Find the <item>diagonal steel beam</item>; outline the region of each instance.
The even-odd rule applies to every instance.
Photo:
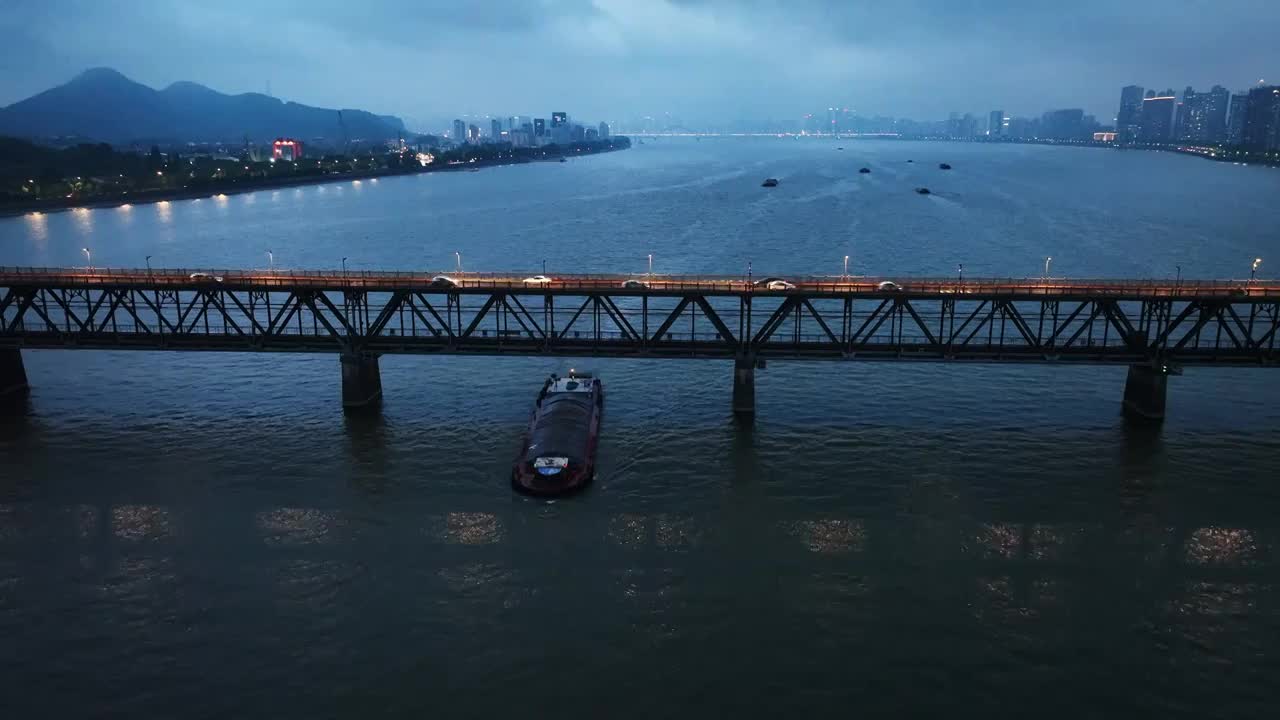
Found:
[[[265,328],[260,325],[257,319],[254,315],[232,291],[227,294],[244,315],[249,319],[253,335],[259,337],[268,334]]]
[[[797,307],[797,298],[789,295],[770,315],[752,340],[750,345],[757,346],[766,343],[791,314],[793,308]]]
[[[593,302],[592,296],[588,296],[566,324],[557,334],[558,338],[562,339],[566,337],[569,331],[584,312]]]
[[[312,293],[312,301],[309,305],[313,312],[317,313],[320,317],[321,321],[325,323],[327,327],[332,327],[325,319],[322,312],[317,309],[314,303],[314,299],[318,298],[323,305],[331,312],[346,331],[348,337],[358,337],[360,334],[353,326],[344,312],[339,311],[323,290]]]
[[[1053,348],[1059,337],[1069,328],[1071,324],[1089,305],[1089,301],[1086,300],[1081,302],[1061,323],[1057,325],[1048,340],[1044,343],[1046,347]]]
[[[100,333],[104,331],[106,326],[112,319],[116,310],[119,308],[128,290],[104,290],[103,295],[110,294],[112,297],[112,301],[107,311],[100,324],[92,330],[93,332]],[[92,321],[92,314],[89,320]]]
[[[17,304],[17,311],[13,319],[6,329],[6,333],[13,333],[23,321],[26,312],[33,306],[35,294],[33,291],[22,295]]]
[[[1202,303],[1197,303],[1201,309],[1200,316],[1193,325],[1191,329],[1187,331],[1173,347],[1173,351],[1176,352],[1185,346],[1195,336],[1201,331],[1211,318],[1215,317],[1216,314],[1210,306]]]
[[[885,298],[881,302],[863,322],[859,328],[849,336],[849,347],[859,344],[858,339],[873,321],[879,319],[871,330],[867,334],[868,339],[884,323],[884,317],[880,317],[882,312],[891,302],[890,298]]]
[[[498,298],[498,294],[491,294],[481,308],[474,317],[471,322],[461,335],[462,338],[469,338],[490,310],[497,302]]]
[[[989,308],[985,318],[981,319],[970,333],[960,344],[961,347],[967,346],[972,339],[985,327],[993,321],[994,316],[1000,305],[997,301],[989,302]],[[967,319],[965,325],[969,324]]]
[[[1031,330],[1029,326],[1013,302],[1007,300],[1003,302],[1003,309],[1006,315],[1012,322],[1029,347],[1034,349],[1039,348],[1039,338]]]
[[[704,297],[699,295],[694,298],[694,302],[701,308],[704,314],[717,330],[724,342],[732,347],[737,344],[737,340],[728,327],[710,304]]]
[[[801,298],[802,305],[809,313],[818,324],[830,340],[832,344],[839,345],[840,341],[832,331],[821,315],[812,304],[808,298]]]
[[[386,326],[399,310],[405,301],[410,295],[409,291],[394,291],[388,301],[375,317],[374,321],[370,325],[367,331],[367,336],[371,338],[376,337],[384,330]]]
[[[606,295],[599,295],[598,299],[605,311],[628,339],[637,340],[641,339],[640,333],[638,333],[626,318],[624,313],[617,307],[612,298]]]
[[[301,299],[296,291],[289,293],[284,302],[277,310],[275,318],[270,319],[267,330],[268,336],[277,336],[282,335],[284,330],[302,305]]]
[[[932,334],[927,326],[908,299],[903,299],[900,304],[906,309],[922,332],[924,333],[930,344],[935,346],[939,345],[938,339]]]
[[[690,296],[684,296],[648,341],[652,343],[657,341],[663,336],[678,319],[683,312],[684,308],[690,304]]]
[[[1242,336],[1245,340],[1245,345],[1249,348],[1258,348],[1259,346],[1252,337],[1246,325],[1236,312],[1233,304],[1229,304],[1224,307],[1226,311],[1231,317],[1240,331]]]
[[[59,293],[49,289],[43,291],[45,297],[51,297],[54,301],[62,310],[66,318],[75,322],[81,332],[88,334],[90,329],[76,314],[70,307],[70,303]]]
[[[525,331],[532,338],[540,338],[545,339],[547,336],[546,332],[519,299],[517,295],[509,295],[504,297],[504,302],[509,310],[515,317]],[[528,322],[528,327],[521,319],[522,315]],[[511,303],[515,303],[513,308]]]
[[[1076,331],[1060,348],[1065,349],[1070,348],[1077,339],[1092,326],[1094,322],[1102,312],[1103,303],[1099,302],[1094,302],[1094,308],[1088,318],[1080,325]]]
[[[178,332],[177,327],[166,318],[158,305],[152,301],[145,291],[136,291],[134,297],[141,297],[145,305],[147,306],[155,313],[157,320],[161,327],[159,329],[162,334],[167,327],[171,334]]]
[[[354,336],[349,334],[345,335],[339,331],[324,315],[317,307],[315,303],[315,296],[324,294],[319,292],[308,292],[301,300],[312,312],[314,316],[323,324],[330,334],[333,339],[343,348],[349,347],[351,343],[349,341],[354,340]]]
[[[417,298],[425,308],[440,325],[444,333],[452,338],[454,335],[451,325],[442,318],[427,298],[421,293],[415,293]],[[416,304],[411,302],[409,305],[411,309],[415,309],[415,314],[422,318],[421,313],[416,311]],[[435,335],[439,336],[441,333],[430,327]],[[426,322],[425,318],[422,319]]]
[[[154,334],[152,330],[142,319],[137,312],[136,305],[136,298],[140,291],[130,290],[121,290],[122,297],[127,294],[128,298],[128,302],[122,302],[121,305],[135,321],[135,328],[146,334]]]
[[[948,345],[953,345],[955,341],[964,331],[972,321],[982,313],[990,301],[984,299],[969,313],[958,329],[954,325],[954,317],[952,320],[952,327],[948,339]]]
[[[223,292],[219,291],[210,291],[210,303],[214,305],[221,313],[224,325],[224,329],[228,323],[234,328],[238,335],[243,337],[248,335],[244,330],[232,317],[222,299]]]
[[[1200,309],[1200,304],[1197,300],[1188,303],[1181,313],[1167,324],[1164,330],[1157,339],[1153,345],[1159,348],[1164,348],[1173,331],[1189,318],[1190,315]]]

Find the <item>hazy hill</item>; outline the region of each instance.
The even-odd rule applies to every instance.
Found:
[[[228,95],[192,82],[177,82],[160,91],[135,82],[113,69],[97,68],[86,71],[69,82],[0,109],[0,134],[31,138],[74,136],[119,144],[133,142],[185,142],[240,141],[246,136],[260,142],[287,135],[307,141],[322,137],[336,144],[344,137],[337,110],[307,106],[255,93]],[[392,116],[379,116],[365,111],[344,109],[342,115],[348,139],[389,139],[404,131],[403,121]]]

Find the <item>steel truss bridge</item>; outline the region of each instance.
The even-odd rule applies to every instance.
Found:
[[[338,353],[342,358],[344,402],[349,408],[374,404],[382,397],[377,357],[391,353],[733,359],[735,411],[749,413],[754,409],[754,370],[770,359],[1115,364],[1130,367],[1124,407],[1131,413],[1155,419],[1163,416],[1166,376],[1188,365],[1274,367],[1280,316],[1280,283],[1273,281],[1186,281],[1026,279],[909,279],[882,286],[886,279],[844,276],[791,279],[783,290],[768,290],[758,278],[639,275],[578,275],[539,279],[507,274],[455,273],[445,279],[416,272],[228,271],[0,268],[0,394],[25,389],[20,348]]]

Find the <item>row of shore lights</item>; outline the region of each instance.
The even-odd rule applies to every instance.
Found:
[[[1250,280],[1256,279],[1256,273],[1263,260],[1257,256],[1252,263],[1251,268]],[[1045,259],[1043,278],[1049,277],[1050,266],[1053,258],[1048,255]],[[850,255],[844,255],[843,260],[843,276],[848,277]],[[91,251],[86,247],[81,249],[86,258],[87,266],[92,269]],[[268,259],[270,271],[274,272],[274,253],[267,249],[266,254]],[[457,272],[462,273],[461,253],[455,250],[456,268]],[[653,272],[653,254],[648,254],[648,272],[651,276]],[[957,264],[957,270],[960,281],[963,281],[963,264]],[[341,261],[343,273],[346,273],[346,262],[349,258],[344,256]],[[152,256],[147,254],[146,259],[147,270],[151,269],[150,260]],[[1179,281],[1181,276],[1181,265],[1177,266]],[[543,273],[545,274],[545,260],[543,260]]]

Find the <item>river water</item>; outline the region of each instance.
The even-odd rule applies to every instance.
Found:
[[[1170,380],[1169,417],[1160,430],[1129,429],[1119,415],[1123,368],[772,363],[757,375],[758,420],[747,428],[730,419],[728,362],[383,357],[384,410],[375,418],[342,415],[337,357],[25,351],[32,392],[25,413],[0,421],[0,682],[8,717],[397,717],[789,715],[960,713],[1262,717],[1280,701],[1280,391],[1270,370],[1193,370]],[[1280,261],[1280,172],[1168,154],[1073,148],[858,141],[662,140],[595,158],[0,220],[0,265],[82,265],[87,247],[96,266],[224,267],[291,267],[418,268],[476,270],[643,272],[650,252],[657,272],[839,273],[846,253],[855,274],[908,274],[1041,275],[1046,255],[1060,276],[1245,277],[1254,256]],[[512,494],[506,475],[531,403],[545,373],[575,365],[597,370],[609,391],[597,484],[573,499],[541,503]]]

